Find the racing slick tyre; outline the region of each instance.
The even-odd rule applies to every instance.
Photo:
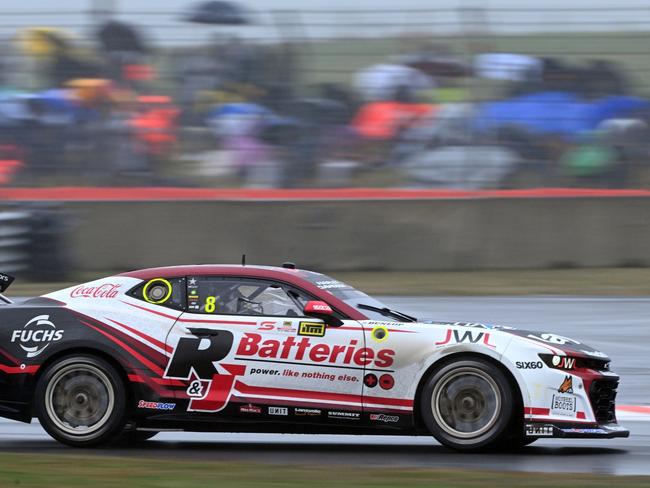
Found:
[[[442,444],[453,449],[465,451],[475,451],[500,446],[505,438],[509,435],[514,403],[513,391],[507,378],[501,370],[488,361],[478,358],[465,358],[448,363],[437,369],[427,380],[420,395],[420,409],[423,421],[433,436]]]
[[[51,436],[62,443],[76,447],[89,447],[107,443],[116,438],[122,431],[126,422],[126,392],[124,382],[114,367],[101,358],[88,355],[76,355],[62,358],[48,367],[37,383],[35,394],[35,409],[40,423]]]

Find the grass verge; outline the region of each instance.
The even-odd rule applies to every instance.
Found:
[[[35,454],[3,454],[0,458],[0,486],[41,487],[57,488],[84,487],[159,488],[164,487],[185,488],[215,486],[222,488],[246,487],[303,488],[307,486],[314,488],[335,486],[348,487],[443,487],[447,488],[464,487],[533,488],[537,487],[604,488],[646,487],[650,485],[650,477],[615,477],[603,475],[573,474],[548,474],[514,473],[397,468],[380,468],[371,466],[361,469],[353,467],[268,465],[252,463],[207,462],[141,459],[110,457]]]

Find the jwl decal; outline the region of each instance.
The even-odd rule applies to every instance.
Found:
[[[300,322],[299,326],[298,335],[303,336],[323,337],[325,334],[326,327],[324,323],[304,322]]]
[[[247,366],[228,364],[216,364],[228,355],[232,347],[234,338],[232,332],[219,330],[217,335],[199,338],[191,337],[181,337],[167,366],[164,377],[172,379],[191,380],[186,392],[190,399],[188,411],[209,412],[213,413],[221,410],[226,406],[231,394],[236,378],[245,374]],[[208,341],[207,347],[204,341]]]
[[[552,356],[552,362],[553,366],[560,369],[566,369],[570,370],[574,368],[576,360],[572,358],[564,356]]]
[[[489,343],[490,337],[490,333],[486,332],[478,332],[474,330],[468,330],[462,331],[448,329],[444,340],[434,343],[438,346],[441,346],[453,343],[459,344],[462,343],[482,344],[491,348],[495,348],[496,346]]]
[[[22,329],[12,330],[11,343],[18,342],[19,345],[26,353],[27,358],[32,358],[37,356],[43,352],[51,343],[59,341],[62,339],[64,331],[56,329],[56,326],[49,319],[49,315],[41,315],[31,319],[24,325]]]

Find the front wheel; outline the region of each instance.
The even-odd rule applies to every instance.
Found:
[[[420,399],[420,407],[424,422],[433,436],[445,446],[464,451],[477,450],[498,446],[509,433],[515,403],[511,386],[503,372],[491,363],[479,358],[457,360],[446,364],[433,373],[424,385]]]
[[[123,380],[112,365],[100,358],[88,355],[76,355],[60,359],[48,367],[37,383],[35,394],[35,407],[40,423],[51,436],[62,443],[77,447],[89,447],[107,443],[114,439],[123,430],[126,420],[125,408],[126,402],[126,392]]]

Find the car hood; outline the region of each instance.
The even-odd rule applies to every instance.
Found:
[[[591,347],[577,340],[554,333],[525,330],[512,327],[478,323],[454,322],[443,322],[431,320],[425,320],[420,323],[485,329],[497,331],[513,335],[537,342],[543,345],[549,346],[562,351],[573,356],[599,358],[597,359],[608,360],[608,356],[602,352]]]

